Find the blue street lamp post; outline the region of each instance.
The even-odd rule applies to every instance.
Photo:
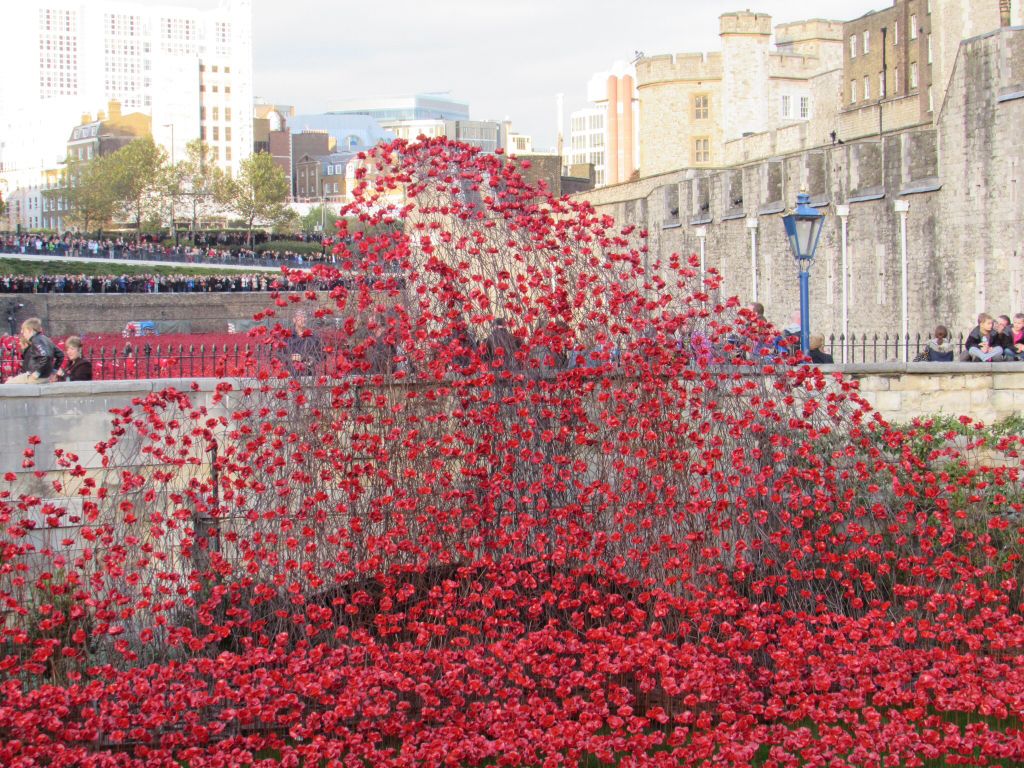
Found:
[[[809,271],[814,259],[824,220],[824,214],[809,205],[809,194],[798,193],[796,209],[782,217],[786,233],[794,257],[797,262],[800,285],[800,307],[801,349],[804,354],[809,354]]]

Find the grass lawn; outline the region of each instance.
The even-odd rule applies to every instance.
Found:
[[[183,275],[212,276],[229,274],[250,274],[256,271],[267,271],[243,268],[218,269],[206,268],[187,263],[147,264],[126,264],[102,260],[92,261],[76,258],[43,261],[0,258],[0,275],[30,276],[61,275]]]

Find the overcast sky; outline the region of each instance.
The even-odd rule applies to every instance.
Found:
[[[893,0],[823,0],[802,4],[784,0],[725,2],[718,0],[370,0],[253,0],[255,94],[270,102],[294,105],[301,112],[323,112],[333,99],[401,95],[423,92],[448,92],[457,100],[468,102],[472,119],[511,119],[514,130],[533,135],[536,150],[554,148],[556,133],[556,93],[564,93],[566,114],[586,104],[586,83],[594,73],[608,69],[615,60],[630,61],[638,50],[647,54],[719,50],[718,15],[746,8],[771,15],[775,24],[809,17],[848,20],[891,5]]]

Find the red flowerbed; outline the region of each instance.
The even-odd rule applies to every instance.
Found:
[[[645,233],[525,185],[514,165],[442,139],[373,149],[365,158],[350,215],[381,227],[341,255],[340,271],[367,275],[321,302],[313,292],[276,297],[275,313],[303,307],[340,333],[335,341],[277,337],[278,351],[204,405],[192,391],[164,390],[119,411],[99,467],[60,452],[61,472],[32,476],[35,446],[25,448],[23,473],[9,473],[0,511],[0,595],[6,612],[0,652],[0,764],[13,766],[472,765],[844,766],[1019,765],[1024,758],[1021,590],[1024,504],[1018,438],[978,447],[920,428],[893,430],[858,395],[856,385],[787,356],[773,328],[720,293],[717,274],[698,275],[695,259],[659,260],[645,248]],[[301,363],[324,354],[334,365],[311,376]]]

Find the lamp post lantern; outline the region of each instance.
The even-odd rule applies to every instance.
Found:
[[[814,259],[824,220],[824,214],[809,205],[809,194],[801,192],[797,196],[797,207],[782,217],[787,237],[798,268],[800,292],[801,348],[803,354],[809,354],[809,271]]]

